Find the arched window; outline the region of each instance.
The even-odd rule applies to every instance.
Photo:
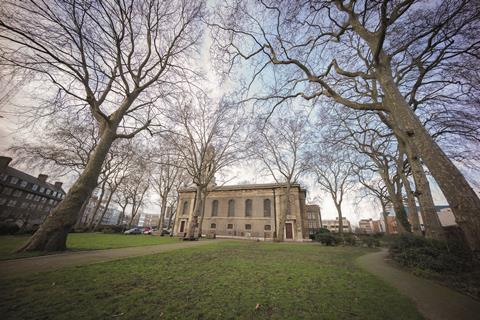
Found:
[[[245,202],[245,216],[247,217],[251,217],[252,215],[252,201],[251,199],[247,199]]]
[[[186,215],[188,212],[188,201],[185,201],[183,204],[182,215]]]
[[[265,199],[264,202],[264,217],[271,217],[271,200],[269,199]]]
[[[212,203],[211,216],[218,216],[218,200],[213,200]]]
[[[270,231],[271,229],[271,225],[265,225],[264,228],[265,231]]]
[[[216,224],[214,223],[212,223],[210,227],[212,229],[216,229]]]
[[[235,201],[232,199],[230,199],[228,203],[228,216],[231,217],[235,216]]]

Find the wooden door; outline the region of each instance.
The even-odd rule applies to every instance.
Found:
[[[293,239],[293,236],[292,223],[287,223],[285,224],[286,234],[286,239]]]
[[[180,230],[181,233],[184,232],[185,225],[185,221],[181,221]]]

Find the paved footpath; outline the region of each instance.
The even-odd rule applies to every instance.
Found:
[[[177,243],[125,248],[72,252],[27,258],[0,261],[0,278],[10,278],[24,275],[30,273],[51,271],[64,268],[127,258],[132,257],[154,254],[173,250],[200,246],[222,241],[223,240],[203,240],[190,242],[186,241]]]
[[[393,266],[386,261],[387,257],[387,250],[364,255],[357,259],[358,264],[363,268],[381,278],[404,294],[412,299],[416,304],[420,312],[426,319],[433,320],[459,320],[480,319],[480,302],[437,283],[426,279],[420,278]]]

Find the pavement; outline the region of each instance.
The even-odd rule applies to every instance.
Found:
[[[364,255],[358,258],[357,262],[362,268],[375,275],[399,290],[403,294],[409,297],[416,305],[419,311],[426,319],[433,320],[476,320],[480,319],[480,302],[458,292],[430,280],[420,278],[406,271],[400,269],[389,263],[388,254],[387,249],[382,251]]]
[[[200,241],[185,241],[177,243],[125,248],[86,251],[68,252],[57,254],[27,258],[0,261],[0,279],[17,277],[31,273],[52,271],[64,268],[122,259],[153,254],[180,249],[201,246],[223,240],[202,240]]]

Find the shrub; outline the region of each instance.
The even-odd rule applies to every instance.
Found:
[[[390,252],[394,260],[407,267],[416,268],[427,271],[442,272],[452,272],[456,273],[471,270],[473,263],[473,258],[471,253],[465,243],[458,241],[447,241],[449,242],[427,239],[419,236],[409,235],[401,235],[393,240],[390,245]]]
[[[334,235],[326,233],[320,233],[316,235],[315,240],[323,244],[328,246],[332,246],[336,245],[337,241],[336,237]]]
[[[350,233],[345,233],[344,232],[343,237],[338,237],[342,239],[343,244],[348,245],[355,246],[357,242],[357,237],[354,235]]]
[[[13,223],[10,223],[6,222],[8,223],[0,223],[0,234],[3,235],[12,235],[18,232],[20,228],[19,227],[17,224]]]
[[[370,248],[375,247],[379,247],[380,245],[380,239],[379,241],[378,237],[372,236],[368,236],[363,239],[363,243],[367,245]]]

